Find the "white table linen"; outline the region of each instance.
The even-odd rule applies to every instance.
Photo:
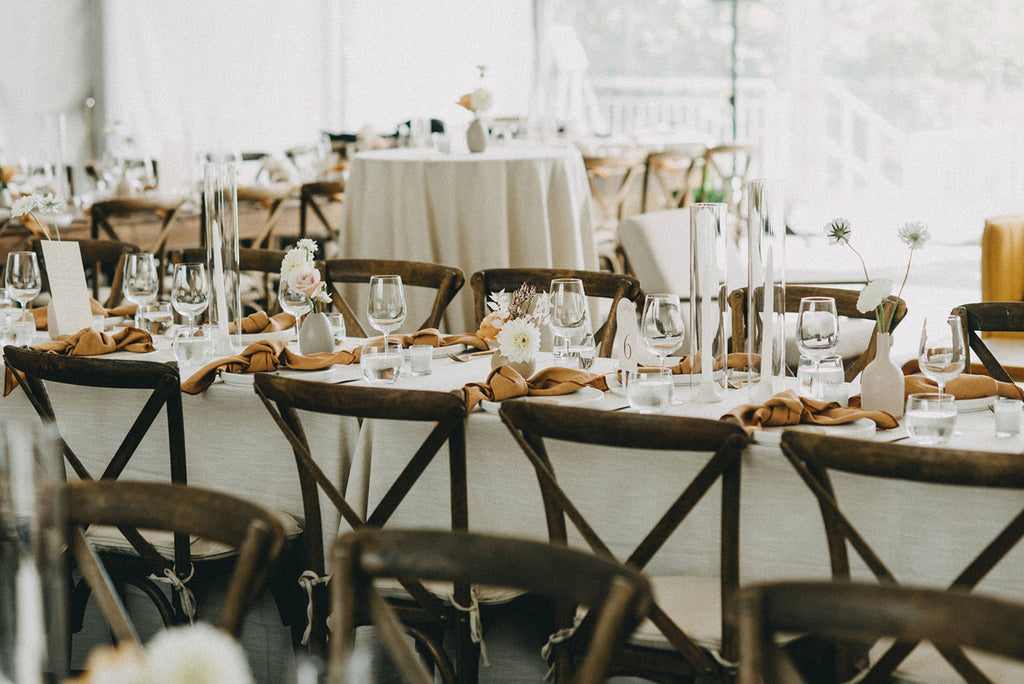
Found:
[[[433,150],[409,148],[361,153],[354,157],[347,182],[338,257],[415,260],[439,263],[463,269],[467,284],[448,310],[444,327],[449,333],[475,330],[472,297],[468,291],[468,278],[477,270],[515,266],[546,267],[592,270],[597,266],[591,218],[589,188],[580,153],[573,147],[529,147],[512,145],[503,147],[493,146],[481,154],[442,154]],[[405,331],[419,323],[429,310],[432,294],[406,293],[410,298]],[[366,305],[358,300],[349,302],[360,312]]]

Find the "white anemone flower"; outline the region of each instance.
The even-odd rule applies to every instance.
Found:
[[[56,213],[64,210],[67,204],[65,199],[63,198],[50,194],[37,200],[37,205],[40,210]]]
[[[891,283],[889,279],[883,278],[871,281],[861,292],[858,298],[857,305],[858,312],[867,313],[877,309],[882,303],[891,293]]]
[[[470,95],[470,101],[471,109],[475,112],[480,112],[485,111],[491,107],[492,101],[492,95],[488,89],[481,87],[473,91]]]
[[[511,361],[515,363],[521,363],[529,361],[540,349],[540,332],[538,328],[527,320],[521,318],[507,321],[502,327],[496,339],[501,353]]]
[[[33,194],[20,197],[13,202],[12,207],[12,216],[15,218],[23,216],[30,213],[38,208],[40,196]]]
[[[920,222],[908,222],[898,229],[898,238],[902,241],[912,250],[920,249],[930,238],[929,228]]]
[[[207,624],[198,622],[191,626],[167,629],[157,634],[146,647],[147,660],[149,665],[151,684],[251,684],[254,680],[245,653],[239,644],[228,634]]]

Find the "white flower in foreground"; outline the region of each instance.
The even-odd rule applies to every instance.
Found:
[[[498,334],[496,340],[501,353],[511,361],[517,363],[527,362],[539,351],[540,343],[540,332],[537,327],[524,319],[513,319],[505,323]]]
[[[33,194],[20,197],[13,202],[12,207],[12,216],[15,218],[28,214],[38,208],[40,196]]]
[[[488,89],[481,87],[473,91],[470,95],[470,103],[472,111],[477,112],[481,112],[489,109],[492,103],[492,95]]]
[[[314,240],[307,238],[303,238],[298,241],[296,247],[307,251],[311,254],[315,254],[318,250],[318,246]]]
[[[839,244],[844,242],[848,243],[852,233],[852,229],[848,220],[838,216],[825,226],[824,230],[831,244]]]
[[[907,222],[898,231],[899,238],[912,250],[921,248],[930,239],[929,228],[920,222]]]
[[[157,634],[147,646],[146,650],[150,673],[150,684],[249,684],[254,681],[246,656],[240,645],[228,634],[207,624],[198,622],[193,626],[168,629]]]
[[[871,281],[861,292],[858,298],[857,305],[858,312],[867,313],[878,308],[882,303],[891,293],[891,282],[887,279],[884,278]]]

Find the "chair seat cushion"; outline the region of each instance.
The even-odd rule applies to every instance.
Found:
[[[897,682],[905,682],[909,684],[930,684],[959,683],[965,681],[929,642],[923,642],[917,646],[897,668],[893,679]],[[1024,682],[1024,663],[968,649],[963,649],[971,660],[992,682]],[[875,664],[893,641],[887,639],[878,641],[869,653],[870,661]]]
[[[720,581],[718,577],[700,576],[664,576],[650,578],[655,601],[668,616],[697,644],[710,650],[715,650],[721,647],[721,610]],[[645,619],[630,638],[630,643],[640,646],[668,649],[673,649],[662,633],[650,619]]]
[[[87,531],[87,537],[98,552],[138,555],[134,548],[116,527],[104,525],[91,525]],[[236,549],[232,546],[194,536],[190,536],[190,553],[194,561],[208,561],[230,557],[236,554]],[[174,560],[173,532],[158,530],[141,530],[143,537],[150,542],[161,556],[168,560]],[[282,523],[287,538],[293,539],[301,534],[302,530],[300,525],[294,517],[281,511],[274,511]]]
[[[473,594],[479,604],[490,605],[497,605],[507,603],[527,592],[517,589],[474,584],[472,588]],[[384,598],[411,598],[398,581],[392,578],[379,578],[373,583]],[[432,581],[423,582],[426,589],[431,593],[449,602],[452,600],[453,586],[452,582]]]

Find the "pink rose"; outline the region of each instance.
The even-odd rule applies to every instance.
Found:
[[[291,287],[296,290],[311,298],[317,294],[322,287],[320,274],[317,269],[313,268],[307,271],[294,273],[291,278]]]

